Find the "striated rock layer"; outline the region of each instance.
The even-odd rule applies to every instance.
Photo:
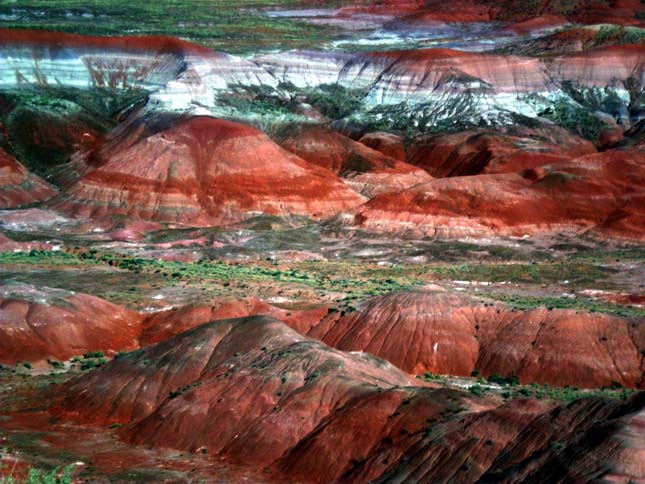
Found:
[[[347,184],[363,195],[371,197],[384,192],[401,190],[432,179],[426,172],[404,162],[396,160],[323,126],[294,126],[282,131],[276,141],[284,148],[311,163],[326,168],[344,178]]]
[[[76,215],[95,217],[110,217],[116,215],[127,215],[153,221],[202,226],[237,222],[259,213],[283,216],[300,215],[318,219],[330,216],[360,204],[364,199],[326,170],[312,165],[276,145],[263,133],[248,126],[204,116],[183,118],[162,118],[152,121],[139,119],[117,130],[106,144],[94,152],[87,153],[82,159],[81,178],[67,186],[64,194],[52,203],[55,208]]]
[[[645,59],[645,45],[623,45],[564,55],[553,58],[540,58],[484,53],[474,53],[442,48],[350,54],[299,51],[259,56],[255,61],[282,82],[288,82],[300,87],[316,86],[322,83],[338,83],[347,87],[366,90],[365,102],[369,105],[394,104],[402,102],[423,103],[435,100],[445,103],[456,96],[470,96],[472,103],[484,113],[488,110],[509,111],[536,116],[535,107],[524,98],[530,94],[562,94],[560,83],[570,81],[585,86],[601,86],[616,85],[621,89],[624,81],[631,79],[641,86],[645,81],[643,67]]]
[[[370,230],[402,233],[418,236],[436,236],[447,237],[503,235],[521,236],[528,234],[562,231],[578,232],[593,229],[614,235],[640,240],[645,238],[642,222],[645,209],[645,168],[642,152],[625,150],[593,154],[572,160],[526,171],[520,174],[483,175],[437,179],[401,192],[379,195],[358,209],[353,221],[354,225]]]
[[[47,288],[37,288],[26,285],[0,285],[0,362],[12,364],[18,361],[35,361],[47,359],[64,360],[92,351],[102,351],[108,354],[113,354],[117,351],[135,349],[138,345],[138,336],[140,332],[141,318],[138,313],[124,309],[99,298],[85,294],[75,294],[60,290]]]
[[[44,31],[0,29],[0,58],[4,66],[0,74],[0,88],[7,89],[24,87],[29,85],[74,87],[83,89],[95,87],[122,90],[142,90],[151,91],[150,105],[160,109],[190,109],[205,105],[213,105],[217,90],[227,89],[229,84],[262,85],[276,86],[275,80],[265,71],[254,64],[237,57],[212,51],[206,48],[174,38],[161,36],[135,37],[96,37]]]
[[[536,309],[527,311],[514,310],[503,304],[489,305],[461,296],[442,293],[397,293],[372,299],[362,310],[340,317],[328,317],[309,331],[309,335],[337,348],[348,351],[364,351],[386,359],[405,371],[417,374],[432,373],[467,376],[476,371],[487,377],[491,375],[518,376],[522,383],[543,383],[561,386],[600,387],[609,386],[616,382],[627,387],[644,387],[641,351],[645,350],[645,320],[631,320],[602,314],[565,310]]]
[[[27,169],[14,158],[0,148],[0,209],[7,209],[35,203],[52,197],[56,194],[56,190],[49,184],[36,175],[29,173]]]
[[[301,88],[333,83],[366,91],[365,101],[368,105],[436,102],[444,103],[458,96],[472,96],[472,103],[484,117],[500,115],[509,111],[535,116],[536,108],[525,99],[526,95],[559,92],[559,83],[566,80],[589,86],[607,86],[632,78],[642,85],[645,47],[641,45],[618,46],[546,59],[489,53],[474,53],[442,48],[362,53],[296,51],[258,56],[251,61],[213,51],[181,40],[165,37],[128,37],[106,38],[27,30],[0,30],[0,58],[6,66],[0,74],[0,89],[19,89],[35,85],[86,89],[95,87],[123,91],[150,91],[147,110],[187,111],[199,114],[217,112],[218,94],[237,86],[277,88],[281,83],[289,83]]]
[[[340,352],[301,335],[276,320],[264,316],[208,323],[167,341],[120,358],[60,388],[60,403],[51,411],[58,416],[95,424],[122,423],[121,437],[137,444],[205,453],[264,472],[268,476],[300,482],[435,482],[458,481],[468,482],[504,475],[509,482],[520,482],[539,475],[571,475],[582,483],[611,474],[641,479],[643,472],[634,464],[644,445],[637,429],[643,413],[643,394],[622,402],[588,398],[566,405],[520,399],[500,406],[462,391],[424,387],[384,361],[362,354]]]

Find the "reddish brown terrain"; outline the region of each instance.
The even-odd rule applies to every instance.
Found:
[[[13,364],[19,361],[41,361],[47,359],[63,361],[85,353],[100,351],[113,356],[118,350],[130,350],[136,348],[142,318],[135,312],[127,310],[96,297],[85,294],[75,294],[53,289],[17,285],[8,285],[1,288],[0,297],[0,363]]]
[[[0,148],[0,209],[20,207],[18,206],[27,205],[53,197],[56,193],[55,189],[50,185],[39,177],[31,173],[14,158]]]
[[[567,20],[584,23],[641,24],[642,16],[639,23],[638,13],[642,13],[642,4],[637,0],[616,0],[606,1],[584,0],[573,3],[563,0],[540,0],[532,2],[521,2],[514,0],[493,1],[487,0],[458,0],[448,3],[438,0],[388,0],[378,3],[345,8],[342,12],[347,15],[356,12],[402,15],[401,21],[422,24],[457,22],[488,22],[497,20],[506,21],[527,22],[531,20],[541,26],[545,23],[542,18],[549,19],[548,25],[552,24],[555,16],[566,15]]]
[[[150,483],[638,483],[645,482],[645,6],[640,0],[444,0],[199,2],[25,1],[0,4],[0,484]]]
[[[461,178],[456,177],[437,180],[414,187],[403,192],[378,196],[359,209],[354,219],[356,224],[369,230],[407,232],[419,234],[451,236],[499,234],[520,235],[557,230],[570,230],[579,231],[593,229],[610,232],[616,235],[643,240],[642,228],[645,172],[642,151],[617,151],[589,155],[573,160],[515,174],[489,175]],[[589,197],[593,197],[594,204],[589,204]]]
[[[279,135],[278,142],[282,147],[309,162],[323,167],[342,177],[353,189],[365,196],[372,197],[378,194],[391,191],[397,191],[432,179],[429,175],[411,165],[385,155],[347,137],[328,129],[318,126],[296,126],[289,128]]]
[[[123,357],[60,389],[63,400],[56,410],[56,414],[98,423],[124,423],[122,437],[140,444],[165,446],[217,455],[228,461],[242,463],[276,477],[309,482],[390,480],[394,475],[416,480],[466,479],[469,483],[484,475],[506,473],[511,476],[535,473],[538,465],[542,474],[565,472],[588,477],[606,474],[607,465],[617,476],[626,471],[626,456],[637,456],[642,448],[625,440],[619,446],[613,435],[631,432],[643,403],[641,397],[614,403],[590,400],[566,407],[524,400],[493,409],[492,402],[457,391],[422,387],[383,361],[366,355],[342,353],[301,335],[278,321],[264,316],[210,323],[142,351]],[[601,442],[586,439],[586,434],[596,432],[606,435]],[[547,444],[556,434],[562,445],[556,448]],[[518,470],[513,465],[526,459],[529,464]],[[446,459],[444,466],[432,466],[433,460]],[[562,452],[571,458],[556,461]],[[585,452],[577,444],[582,440]],[[572,427],[571,418],[579,423]],[[468,429],[467,446],[464,431]]]
[[[424,169],[434,177],[467,176],[482,174],[517,172],[572,159],[583,155],[597,152],[592,142],[574,136],[566,130],[553,126],[535,130],[523,129],[511,130],[507,133],[491,132],[487,130],[476,130],[447,135],[438,135],[416,139],[408,151],[408,162]]]
[[[617,382],[630,388],[644,385],[642,353],[645,348],[645,319],[632,320],[571,310],[545,309],[519,311],[502,304],[487,304],[461,296],[443,293],[394,293],[387,296],[370,300],[362,310],[337,318],[328,318],[310,330],[309,335],[337,348],[348,351],[364,351],[386,359],[407,372],[421,375],[428,371],[432,373],[468,376],[475,372],[487,377],[496,374],[506,376],[515,375],[524,383],[545,383],[562,386],[602,387]]]
[[[144,346],[163,341],[208,322],[221,319],[228,319],[254,315],[265,315],[274,317],[283,321],[293,328],[305,333],[309,328],[322,320],[328,313],[328,308],[322,306],[299,310],[289,309],[282,309],[258,299],[249,299],[245,300],[223,300],[212,306],[190,305],[154,313],[144,318],[140,343]]]
[[[84,160],[82,177],[66,189],[65,194],[53,202],[53,207],[78,216],[105,217],[116,214],[127,215],[160,222],[176,222],[191,225],[213,225],[241,221],[256,212],[285,216],[302,215],[320,219],[361,204],[362,198],[349,189],[341,180],[289,153],[275,144],[263,133],[250,127],[208,117],[193,117],[171,121],[169,126],[156,126],[148,129],[145,123],[136,123],[116,132],[106,144]]]
[[[404,139],[400,136],[384,132],[373,132],[363,135],[359,140],[359,142],[372,149],[380,152],[399,161],[405,162],[407,157],[405,143]]]

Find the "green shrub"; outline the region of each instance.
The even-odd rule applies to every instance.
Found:
[[[55,369],[60,369],[64,368],[64,364],[62,362],[55,360],[48,360],[48,363]]]
[[[323,84],[318,86],[307,95],[306,101],[317,109],[328,118],[336,120],[346,117],[361,110],[364,92],[360,90],[354,90],[346,88],[338,84]]]
[[[592,114],[590,110],[572,101],[563,98],[556,100],[551,107],[540,114],[549,119],[555,123],[585,138],[595,142],[598,140],[601,130],[608,125]]]
[[[483,397],[486,393],[486,389],[481,386],[482,385],[477,384],[469,387],[468,390],[474,395],[479,397]]]
[[[48,471],[34,468],[29,469],[28,476],[24,479],[18,479],[13,477],[13,473],[10,469],[9,472],[0,465],[0,484],[72,484],[72,474],[74,469],[73,465],[67,466],[63,468],[57,468]]]
[[[83,355],[84,358],[101,358],[105,356],[103,351],[91,351],[84,354]]]

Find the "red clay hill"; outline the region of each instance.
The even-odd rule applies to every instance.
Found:
[[[607,315],[577,311],[540,308],[527,311],[514,310],[504,304],[486,304],[466,297],[445,293],[407,292],[374,298],[361,310],[344,316],[327,318],[310,330],[308,334],[334,347],[348,351],[364,351],[386,359],[407,372],[418,374],[431,373],[469,376],[476,371],[487,377],[493,375],[518,376],[522,383],[546,383],[561,386],[603,387],[616,382],[628,387],[641,387],[645,384],[641,359],[645,344],[645,319],[625,319]]]
[[[360,204],[364,200],[340,180],[326,170],[308,163],[276,145],[263,133],[249,126],[205,116],[182,118],[167,117],[153,122],[139,119],[117,130],[106,143],[93,152],[87,153],[76,166],[82,177],[65,188],[65,194],[52,203],[55,208],[77,215],[93,217],[110,217],[116,215],[128,215],[148,220],[199,226],[237,222],[259,213],[283,216],[300,215],[318,219],[330,216]]]
[[[66,360],[89,351],[103,351],[109,354],[162,342],[214,320],[260,315],[275,317],[301,333],[344,351],[363,351],[383,358],[409,373],[422,375],[426,372],[466,376],[476,371],[487,377],[494,374],[519,377],[522,383],[540,383],[562,386],[602,387],[617,383],[629,388],[642,387],[644,383],[640,352],[645,349],[645,321],[579,311],[540,308],[526,311],[516,310],[502,303],[489,304],[463,296],[445,293],[417,292],[394,293],[369,300],[358,312],[342,313],[323,306],[295,309],[282,309],[257,299],[221,299],[209,305],[194,304],[149,314],[140,314],[88,295],[22,285],[9,285],[1,287],[0,316],[5,323],[0,329],[0,363],[14,363],[18,361]]]
[[[21,164],[17,160],[0,148],[0,209],[7,209],[35,203],[53,197],[56,193],[55,189],[48,183],[37,176],[31,173]]]
[[[317,125],[295,125],[282,130],[276,141],[284,148],[313,164],[321,166],[344,178],[349,185],[363,195],[371,197],[377,194],[406,188],[432,179],[427,173],[415,167],[385,155],[328,128]]]
[[[504,235],[521,236],[528,234],[555,232],[576,232],[595,230],[611,235],[641,240],[645,238],[643,227],[645,208],[645,165],[642,151],[626,150],[592,154],[571,160],[517,173],[469,176],[437,179],[401,192],[379,195],[357,210],[353,224],[369,230],[419,235],[448,237]]]
[[[229,463],[241,463],[272,478],[301,482],[469,482],[503,477],[510,482],[538,481],[540,476],[567,475],[583,483],[605,476],[643,475],[637,464],[643,441],[637,436],[645,402],[642,393],[626,400],[583,399],[568,405],[521,399],[503,405],[462,391],[431,387],[409,377],[383,360],[365,354],[341,352],[301,335],[275,319],[256,316],[208,323],[166,341],[122,357],[58,389],[59,402],[51,411],[57,416],[91,424],[121,424],[120,437],[146,447],[167,447],[210,455]]]
[[[137,313],[113,304],[99,298],[85,294],[76,294],[56,289],[13,284],[0,287],[0,363],[14,364],[18,361],[65,360],[92,351],[102,351],[109,355],[121,350],[131,350],[138,347],[138,338],[141,328],[141,316]]]

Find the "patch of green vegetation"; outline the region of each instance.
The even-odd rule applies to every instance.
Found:
[[[313,89],[309,90],[306,94],[306,102],[318,109],[322,114],[333,120],[341,119],[361,110],[363,104],[362,100],[366,93],[362,90],[356,89],[349,89],[338,84],[322,84]]]
[[[505,377],[497,374],[493,374],[488,378],[488,382],[498,384],[496,385],[504,386],[515,385],[519,385],[520,382],[518,376],[512,375]]]
[[[30,468],[27,477],[23,479],[15,478],[14,479],[12,470],[5,467],[0,466],[0,484],[72,484],[72,474],[75,467],[71,465],[66,467],[49,470]]]
[[[276,88],[269,86],[235,86],[233,94],[229,92],[218,97],[218,104],[223,116],[241,120],[255,125],[267,133],[277,135],[282,127],[289,124],[311,121],[303,112],[303,108],[309,109],[306,105],[310,105],[332,120],[340,119],[360,111],[362,107],[362,99],[366,93],[362,90],[349,89],[337,84],[324,84],[311,88],[299,88],[290,83],[282,83]]]
[[[564,387],[558,387],[534,383],[534,384],[515,387],[505,391],[504,396],[509,399],[520,398],[533,398],[543,400],[554,400],[566,402],[570,402],[588,397],[598,397],[620,399],[625,399],[637,391],[621,388],[616,388],[613,386],[609,388],[589,389],[580,389],[568,386]]]
[[[71,361],[73,363],[77,363],[81,371],[85,371],[94,369],[104,365],[108,361],[102,352],[98,351],[96,352],[91,352],[87,353],[82,356],[78,357],[74,357]]]
[[[635,247],[617,248],[612,249],[606,248],[574,248],[575,252],[569,256],[574,261],[586,260],[584,261],[592,261],[596,263],[604,263],[610,261],[614,262],[627,261],[645,262],[645,248],[636,246]]]
[[[20,252],[4,251],[0,252],[0,265],[19,265],[23,264],[27,265],[46,264],[49,266],[57,266],[78,265],[88,263],[75,255],[64,251],[56,251],[38,250],[34,249],[27,252]]]
[[[85,358],[102,358],[105,356],[103,351],[91,351],[86,353],[82,356]]]
[[[117,91],[105,88],[80,89],[49,86],[39,86],[17,90],[2,91],[0,94],[8,107],[0,118],[10,135],[4,146],[31,169],[39,173],[45,173],[54,166],[67,161],[72,153],[78,149],[80,133],[85,132],[105,133],[116,125],[115,118],[117,114],[142,102],[147,98],[148,92],[141,89],[121,90]],[[49,133],[49,138],[43,141],[41,133]]]
[[[110,271],[119,276],[118,282],[132,278],[135,282],[121,286],[120,292],[101,293],[107,300],[132,301],[140,287],[152,288],[184,288],[188,290],[207,291],[213,295],[245,295],[251,287],[256,295],[267,291],[272,295],[283,286],[295,291],[313,292],[321,296],[332,294],[339,304],[339,309],[352,310],[364,299],[396,291],[408,290],[439,280],[459,281],[463,280],[496,283],[507,282],[537,286],[566,283],[573,290],[581,288],[612,288],[610,277],[618,271],[590,257],[577,259],[568,262],[534,261],[443,264],[393,264],[367,263],[362,260],[339,260],[309,261],[281,264],[268,257],[262,260],[232,261],[205,258],[196,262],[167,261],[99,250],[92,248],[65,251],[0,252],[0,265],[10,266],[13,272],[47,271],[48,266],[69,266],[74,269],[86,267],[99,272]],[[501,293],[481,294],[494,299],[507,302],[520,310],[537,307],[577,309],[627,316],[643,316],[644,309],[581,298],[530,296]],[[455,258],[483,257],[479,251],[471,251],[470,246],[456,247]],[[493,249],[487,250],[488,256],[498,258],[513,257],[511,252]],[[620,254],[631,257],[640,257],[637,249],[626,249]],[[613,254],[610,250],[598,254]]]
[[[626,306],[583,297],[538,297],[522,295],[510,295],[506,294],[492,293],[488,297],[511,304],[514,308],[524,310],[537,308],[560,309],[570,309],[588,312],[594,312],[610,314],[623,317],[645,317],[645,308],[633,306]]]
[[[543,263],[533,262],[531,263],[515,263],[499,264],[489,263],[475,264],[469,263],[432,268],[431,272],[441,279],[492,282],[503,282],[508,281],[535,284],[539,283],[560,282],[566,280],[571,284],[580,283],[592,283],[603,280],[610,274],[614,273],[614,270],[604,267],[582,262],[574,263]]]
[[[48,362],[52,367],[53,369],[58,370],[63,369],[64,367],[64,363],[61,362],[56,360],[48,360]]]
[[[26,0],[17,5],[11,0],[0,0],[0,14],[3,19],[0,24],[3,28],[44,29],[90,35],[112,36],[117,35],[168,35],[182,38],[215,49],[236,53],[263,50],[316,47],[338,36],[341,32],[336,28],[304,22],[297,19],[266,16],[263,9],[296,7],[303,2],[296,0],[242,0],[235,2],[224,0],[193,0],[189,1],[169,0],[133,3],[126,0]]]
[[[481,377],[472,380],[473,384],[468,387],[469,392],[478,397],[501,395],[504,399],[531,398],[542,400],[552,400],[566,402],[571,402],[583,398],[595,397],[619,399],[625,399],[638,391],[624,388],[617,383],[605,388],[583,389],[567,386],[561,387],[535,383],[521,386],[519,379],[513,375],[506,377],[498,375],[492,375],[488,379]],[[456,382],[455,377],[425,373],[424,380],[442,384],[445,387],[452,387]],[[459,386],[463,385],[463,379],[458,379]]]
[[[201,386],[203,382],[202,381],[198,381],[193,383],[185,385],[169,392],[168,398],[173,399],[184,394],[185,393],[195,388],[197,388]]]
[[[596,116],[588,109],[576,103],[565,98],[559,98],[553,103],[551,107],[539,114],[546,118],[576,134],[594,142],[598,142],[600,132],[609,125]]]
[[[600,26],[594,38],[593,47],[608,45],[641,44],[645,43],[645,29],[620,25],[609,24]]]

